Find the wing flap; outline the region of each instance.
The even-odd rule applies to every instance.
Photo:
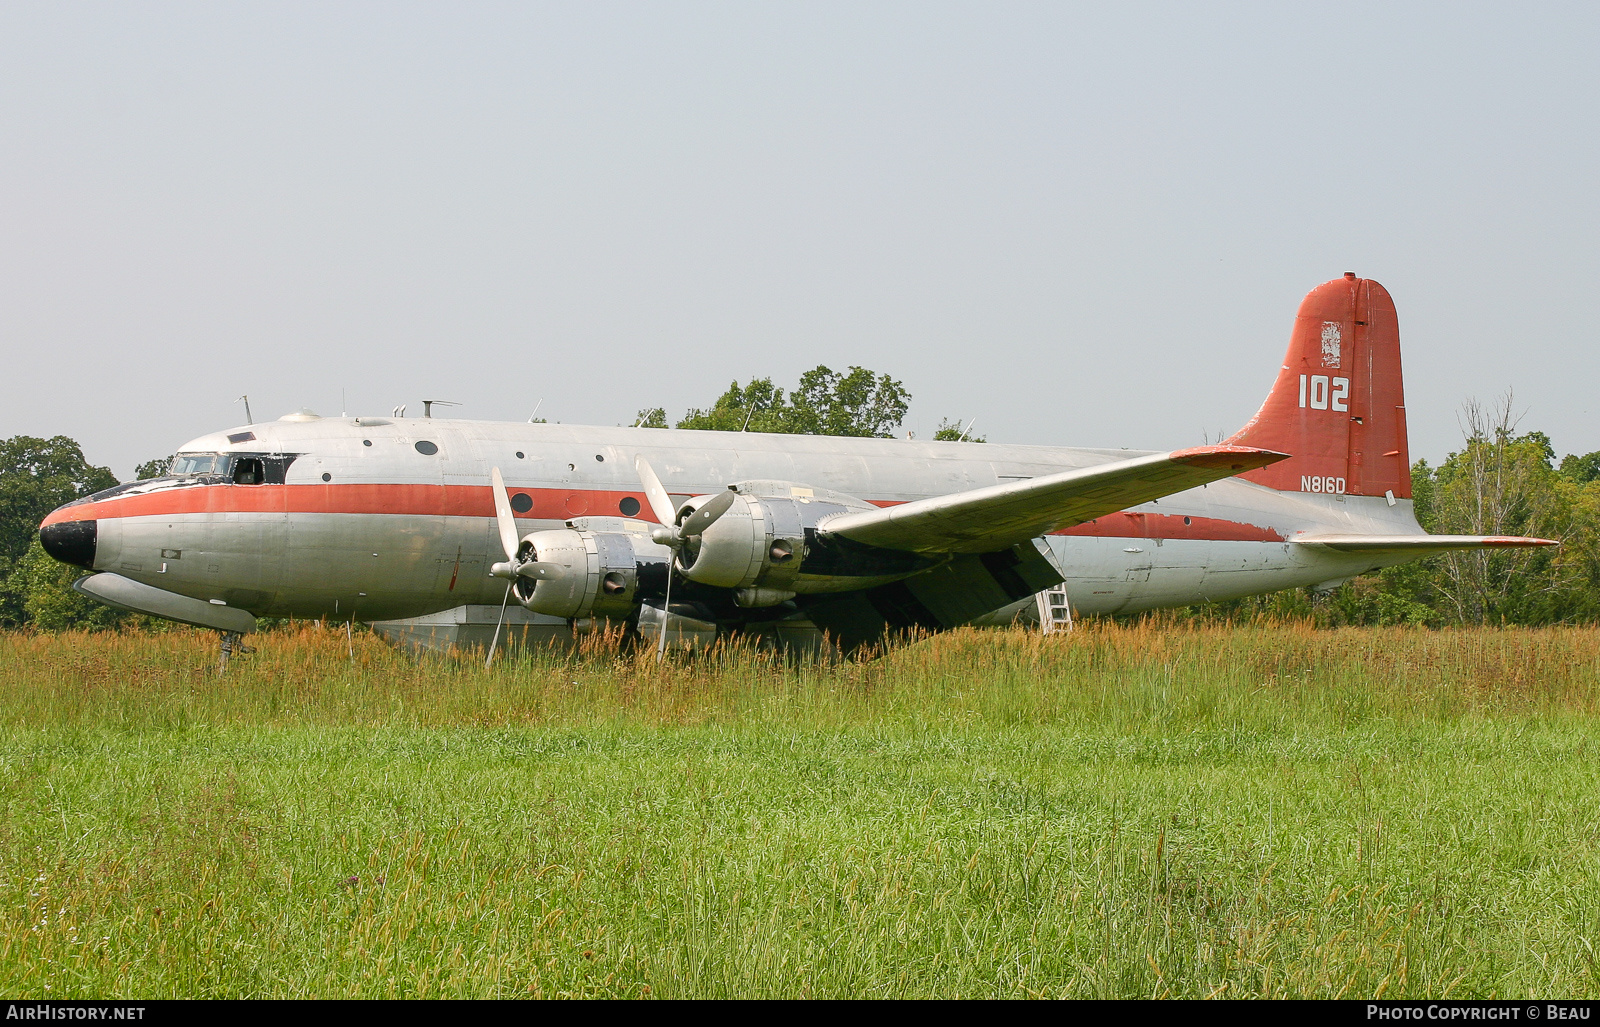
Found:
[[[1120,510],[1286,459],[1287,455],[1248,447],[1218,445],[1152,454],[865,512],[842,514],[821,523],[818,530],[876,547],[923,553],[974,553],[991,552]]]
[[[1322,546],[1338,552],[1375,552],[1420,553],[1470,549],[1530,548],[1560,545],[1558,541],[1538,538],[1502,536],[1429,535],[1322,535],[1296,537],[1290,541],[1297,544]]]

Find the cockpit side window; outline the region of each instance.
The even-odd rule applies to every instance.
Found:
[[[261,459],[254,457],[241,457],[236,460],[232,476],[235,484],[246,485],[258,485],[265,483],[265,470]]]

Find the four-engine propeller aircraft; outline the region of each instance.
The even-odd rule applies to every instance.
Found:
[[[501,604],[509,596],[536,613],[568,618],[577,630],[607,621],[657,641],[772,631],[790,639],[822,631],[847,651],[905,628],[937,630],[1002,615],[1062,580],[1080,613],[1109,613],[1224,599],[1297,586],[1332,587],[1355,575],[1446,549],[1553,545],[1544,539],[1427,535],[1413,517],[1396,311],[1384,287],[1351,273],[1313,289],[1300,306],[1286,359],[1266,402],[1244,428],[1222,444],[1159,452],[389,417],[324,418],[303,414],[206,435],[182,447],[165,477],[115,487],[57,509],[40,526],[42,544],[54,558],[93,571],[74,587],[105,603],[222,631],[225,654],[261,615],[370,620],[416,617],[469,604]]]

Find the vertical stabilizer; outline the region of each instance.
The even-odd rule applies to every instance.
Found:
[[[1299,308],[1285,360],[1274,387],[1259,411],[1228,443],[1289,453],[1291,458],[1240,476],[1278,490],[1410,498],[1411,492],[1397,316],[1391,295],[1378,283],[1350,273],[1312,289]]]

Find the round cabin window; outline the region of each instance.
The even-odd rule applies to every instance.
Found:
[[[596,454],[595,458],[597,462],[603,462],[605,458],[600,454]]]
[[[325,482],[331,481],[331,474],[326,472],[321,475],[322,480]]]
[[[621,499],[619,506],[620,512],[625,516],[632,517],[638,514],[641,508],[639,501],[630,495]]]
[[[517,451],[515,455],[517,459],[525,459],[523,451]]]
[[[529,494],[520,492],[512,495],[510,499],[510,506],[517,512],[522,513],[526,513],[532,509],[533,503],[533,499]]]
[[[429,456],[434,455],[438,452],[438,448],[436,444],[430,441],[424,440],[415,442],[414,447],[420,454]]]
[[[366,447],[371,447],[373,444],[370,439],[363,439],[363,445]]]

